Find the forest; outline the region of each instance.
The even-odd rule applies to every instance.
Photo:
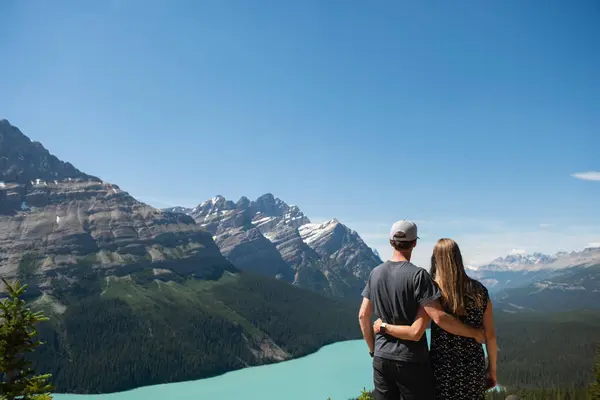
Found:
[[[129,282],[115,283],[102,295],[90,295],[70,304],[62,315],[50,315],[50,322],[39,325],[40,337],[45,343],[32,356],[34,369],[52,374],[57,393],[105,393],[124,390],[147,385],[205,378],[248,366],[274,362],[269,358],[263,358],[257,345],[267,339],[275,352],[286,358],[302,356],[336,341],[360,338],[360,332],[356,316],[356,306],[333,300],[325,301],[323,297],[307,290],[291,289],[288,283],[245,273],[222,282],[184,281],[180,283],[140,285]]]

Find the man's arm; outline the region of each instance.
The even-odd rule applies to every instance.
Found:
[[[373,328],[371,323],[372,305],[371,301],[368,298],[364,297],[360,308],[359,315],[359,321],[364,340],[365,340],[369,348],[370,353],[373,354],[375,346],[375,340]]]
[[[485,342],[485,333],[483,329],[477,329],[465,324],[443,311],[440,302],[436,299],[423,305],[425,311],[437,325],[449,333],[460,336],[473,338],[481,343]]]
[[[402,340],[419,341],[425,332],[430,319],[423,307],[421,307],[414,322],[411,326],[397,325],[393,325],[387,324],[386,326],[385,333]],[[381,328],[382,320],[378,319],[373,326],[374,333],[379,333]]]

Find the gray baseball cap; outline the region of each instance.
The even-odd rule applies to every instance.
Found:
[[[390,240],[408,241],[412,241],[418,239],[417,232],[417,226],[414,222],[405,220],[401,220],[394,223],[391,229],[390,234]]]

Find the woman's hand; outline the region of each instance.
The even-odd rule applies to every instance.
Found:
[[[497,371],[488,369],[487,374],[486,383],[487,389],[490,389],[496,386],[497,384],[497,377],[496,372]]]
[[[380,318],[376,320],[373,326],[373,329],[375,334],[379,333],[382,322],[382,321]]]

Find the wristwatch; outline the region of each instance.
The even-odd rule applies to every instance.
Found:
[[[381,324],[380,329],[380,333],[384,334],[386,333],[387,323],[386,324],[385,322]]]
[[[369,352],[370,355],[373,359],[374,355],[374,352]]]

